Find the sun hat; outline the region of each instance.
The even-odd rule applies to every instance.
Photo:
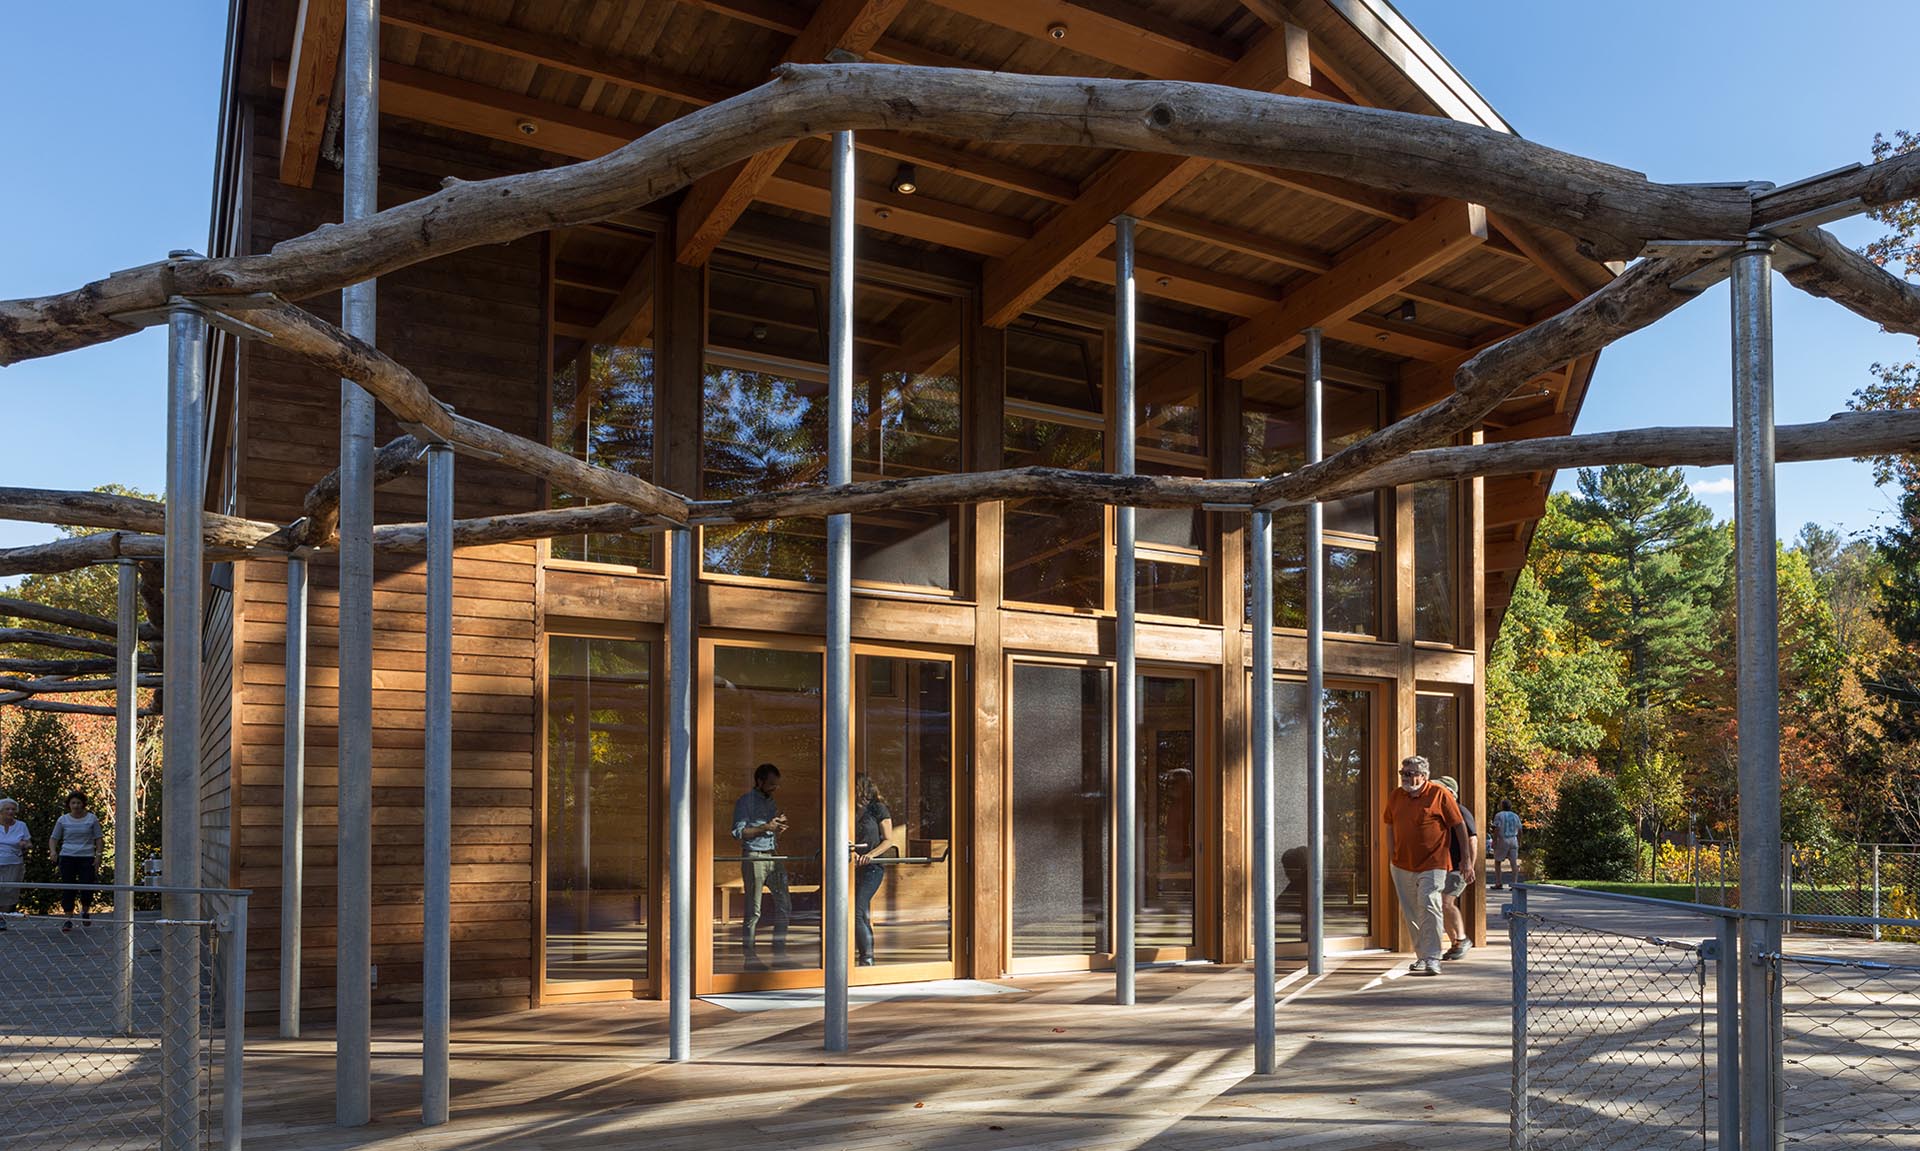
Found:
[[[1436,781],[1439,783],[1457,796],[1459,791],[1459,785],[1453,776],[1442,776]]]

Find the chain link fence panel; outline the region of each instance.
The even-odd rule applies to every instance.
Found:
[[[1786,1145],[1835,1149],[1920,1148],[1920,965],[1909,947],[1903,963],[1884,959],[1784,954],[1769,956],[1777,997],[1776,1033],[1780,1051],[1777,1113]]]

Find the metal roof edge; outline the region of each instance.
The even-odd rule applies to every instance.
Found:
[[[1518,135],[1451,63],[1387,0],[1324,0],[1451,118]]]

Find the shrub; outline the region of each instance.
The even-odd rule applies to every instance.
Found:
[[[1612,781],[1598,774],[1582,774],[1564,779],[1544,838],[1542,864],[1547,876],[1556,879],[1576,879],[1624,882],[1634,879],[1639,852],[1631,820]]]

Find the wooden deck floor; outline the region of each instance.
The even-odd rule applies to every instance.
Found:
[[[398,1029],[376,1034],[375,1124],[354,1131],[332,1127],[332,1053],[325,1042],[249,1039],[248,1146],[311,1149],[653,1149],[944,1148],[1001,1149],[1164,1148],[1185,1151],[1291,1148],[1361,1151],[1438,1151],[1505,1146],[1509,1076],[1508,965],[1498,942],[1434,979],[1404,979],[1405,960],[1376,954],[1336,960],[1318,981],[1283,967],[1278,1075],[1252,1075],[1250,970],[1186,967],[1141,971],[1137,1007],[1115,1008],[1108,974],[1006,980],[1019,994],[859,1005],[849,1016],[854,1052],[838,1057],[822,1052],[819,1014],[800,1010],[740,1014],[695,1001],[695,1063],[664,1064],[664,1006],[640,1002],[552,1009],[455,1030],[454,1123],[431,1131],[418,1127],[416,1061]]]

